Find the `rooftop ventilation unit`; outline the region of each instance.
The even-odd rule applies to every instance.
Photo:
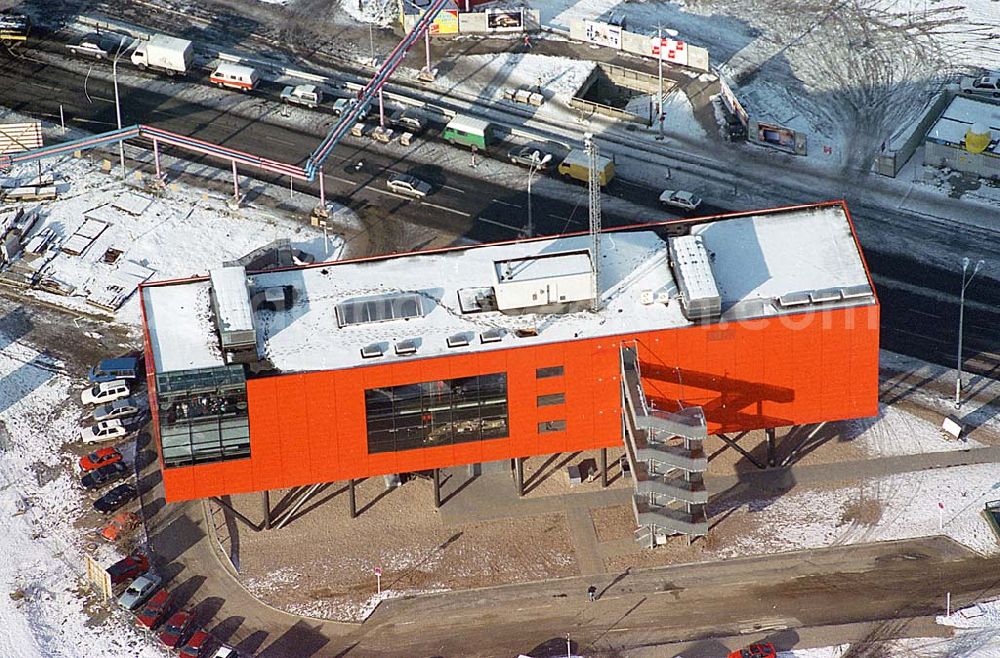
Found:
[[[215,268],[210,271],[211,294],[210,298],[217,328],[219,333],[222,351],[230,354],[235,353],[256,358],[257,336],[245,268],[241,266]]]
[[[867,297],[871,297],[873,293],[869,285],[865,284],[842,288],[841,292],[843,299],[847,300],[852,299],[857,299]]]
[[[478,313],[497,310],[496,298],[492,287],[478,287],[474,288],[462,288],[457,291],[460,309],[463,314],[467,314]]]
[[[829,289],[815,290],[810,293],[810,300],[815,304],[822,303],[837,302],[841,300],[841,290],[838,288],[831,288]]]
[[[689,235],[669,238],[670,263],[680,292],[682,310],[686,318],[692,321],[707,320],[719,317],[721,313],[721,297],[712,271],[708,254],[701,236]]]
[[[465,333],[460,333],[448,337],[446,342],[449,348],[454,348],[468,346],[470,342],[469,335]]]
[[[508,312],[551,305],[588,301],[593,298],[592,278],[593,268],[589,252],[585,250],[578,250],[494,262],[496,307],[501,311]]]
[[[778,297],[778,302],[781,307],[786,308],[807,305],[811,303],[811,293],[808,291],[800,291],[787,293]]]
[[[416,353],[418,348],[418,339],[406,339],[395,343],[395,353],[400,356],[411,355]]]
[[[480,340],[483,344],[500,342],[504,334],[504,330],[501,328],[492,328],[485,331],[480,334]]]
[[[424,316],[423,297],[419,294],[410,292],[408,293],[396,293],[367,297],[348,299],[336,305],[336,313],[338,324],[341,328],[352,325],[382,322],[401,319],[410,319]]]
[[[379,344],[372,344],[361,348],[361,355],[363,359],[368,359],[380,357],[383,355],[383,347]]]

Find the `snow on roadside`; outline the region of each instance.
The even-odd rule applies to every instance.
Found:
[[[856,437],[855,441],[871,455],[882,457],[982,448],[983,444],[973,440],[960,441],[947,438],[939,427],[921,418],[896,407],[880,403],[878,418],[853,420],[842,423],[842,435],[846,437]]]
[[[11,337],[0,335],[0,392],[0,426],[7,436],[6,449],[0,453],[0,552],[0,615],[0,656],[27,658],[59,656],[74,658],[129,656],[152,658],[165,655],[125,623],[118,623],[116,610],[110,622],[91,626],[80,594],[84,564],[82,549],[83,531],[73,528],[83,500],[71,473],[63,464],[58,451],[63,441],[77,431],[74,405],[66,405],[66,397],[74,392],[70,379],[58,372],[61,365]],[[98,557],[109,563],[115,551],[102,545]]]
[[[993,463],[905,473],[870,479],[862,484],[826,491],[818,490],[792,491],[776,498],[746,501],[747,510],[755,522],[715,554],[719,557],[734,557],[772,552],[825,547],[832,545],[912,538],[943,534],[982,554],[1000,554],[995,535],[981,512],[986,501],[998,498],[1000,474]],[[876,510],[871,517],[854,511],[867,502]],[[773,533],[773,527],[783,527],[782,533]],[[939,503],[945,507],[939,513]]]
[[[550,103],[552,94],[564,97],[572,96],[583,84],[595,66],[593,62],[561,57],[516,53],[499,53],[487,55],[471,55],[462,58],[461,65],[439,77],[434,84],[445,88],[450,92],[458,89],[478,94],[480,102],[502,99],[503,88],[525,86],[530,87],[533,92],[539,84]]]

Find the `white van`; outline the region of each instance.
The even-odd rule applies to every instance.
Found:
[[[221,87],[230,87],[244,92],[254,89],[258,84],[260,77],[256,70],[251,67],[225,62],[221,62],[210,76],[210,82]]]

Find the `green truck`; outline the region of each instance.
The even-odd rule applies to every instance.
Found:
[[[494,141],[492,125],[487,121],[457,114],[445,127],[442,136],[449,144],[473,147],[479,150],[485,150],[488,145]]]

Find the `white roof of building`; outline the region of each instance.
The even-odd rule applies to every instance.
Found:
[[[927,138],[934,141],[956,146],[961,146],[965,139],[967,130],[977,124],[984,126],[991,131],[993,140],[998,142],[989,151],[1000,155],[1000,103],[958,95],[956,95],[938,120],[927,134]]]
[[[603,233],[599,288],[603,303],[601,311],[508,315],[495,311],[462,313],[458,291],[494,286],[497,262],[550,254],[586,251],[591,240],[586,234],[326,264],[250,275],[251,288],[290,286],[295,290],[293,306],[284,310],[255,310],[259,351],[280,371],[307,371],[343,368],[406,359],[488,350],[689,326],[676,299],[677,287],[667,262],[667,240],[649,226]],[[821,308],[872,303],[869,282],[843,206],[835,204],[708,220],[693,226],[691,232],[701,238],[711,260],[711,269],[722,300],[723,317],[758,317],[810,310],[810,292],[848,287],[853,291],[824,304]],[[143,297],[157,372],[224,364],[209,313],[208,280],[144,286]],[[421,315],[339,326],[336,308],[343,301],[396,293],[415,293],[423,299]],[[804,294],[807,306],[784,307],[775,301],[780,296]],[[416,354],[399,357],[393,347],[404,340],[416,343]],[[484,345],[476,334],[499,329],[502,339]],[[460,334],[469,338],[467,346],[448,348],[447,339]],[[360,350],[376,344],[384,356],[364,359]],[[650,293],[668,293],[670,303],[648,303]]]

